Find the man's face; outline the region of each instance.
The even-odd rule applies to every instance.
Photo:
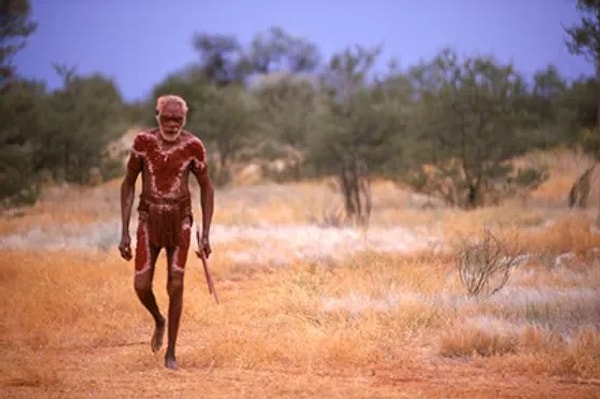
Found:
[[[161,113],[156,117],[160,127],[161,135],[165,141],[171,142],[176,140],[181,132],[186,120],[186,115],[181,105],[175,102],[169,102],[164,107]]]

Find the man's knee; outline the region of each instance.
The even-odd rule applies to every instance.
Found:
[[[143,294],[147,293],[151,291],[152,284],[149,271],[145,273],[137,274],[136,275],[134,281],[134,285],[135,291],[139,294]]]
[[[167,287],[168,295],[171,296],[181,295],[183,291],[183,273],[179,272],[175,272],[170,275],[168,280]]]

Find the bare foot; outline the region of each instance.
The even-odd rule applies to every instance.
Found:
[[[177,370],[178,368],[175,358],[172,356],[169,356],[165,357],[165,367],[172,370]]]
[[[156,323],[155,328],[153,335],[151,339],[151,349],[153,353],[156,353],[161,347],[163,343],[163,339],[165,330],[165,321],[163,318],[162,321]]]

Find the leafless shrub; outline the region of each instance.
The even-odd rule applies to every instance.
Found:
[[[342,206],[337,206],[333,205],[327,207],[323,212],[320,219],[318,224],[321,226],[330,227],[342,227],[344,224],[346,219],[346,215]]]
[[[311,213],[309,217],[310,222],[321,227],[330,227],[339,228],[347,224],[348,218],[343,205],[340,201],[336,201],[329,198],[319,203],[318,201],[311,209]]]
[[[460,279],[470,296],[490,296],[502,289],[509,279],[510,271],[518,263],[518,255],[508,251],[505,244],[488,229],[485,229],[482,236],[474,240],[464,240],[457,246],[456,253],[456,261]]]

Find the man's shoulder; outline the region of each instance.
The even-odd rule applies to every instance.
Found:
[[[182,131],[182,138],[186,144],[185,143],[185,147],[189,152],[194,159],[203,160],[206,158],[206,149],[201,139],[192,133],[188,131]]]
[[[194,146],[199,146],[204,147],[204,145],[201,139],[197,136],[189,131],[183,130],[181,134],[182,137],[187,144]]]
[[[154,141],[156,141],[156,135],[154,129],[144,129],[146,130],[141,130],[137,132],[135,136],[133,141],[134,147],[137,145],[142,145],[149,142]]]
[[[146,139],[156,139],[157,137],[157,129],[153,128],[151,128],[147,129],[139,130],[135,137],[137,138]]]

